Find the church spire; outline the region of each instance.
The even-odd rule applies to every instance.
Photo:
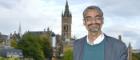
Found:
[[[118,39],[122,41],[122,36],[120,35],[119,34]]]
[[[128,48],[132,48],[131,43],[129,43]]]
[[[69,10],[69,8],[68,1],[66,0],[65,11],[64,12],[64,16],[71,16],[71,14]]]
[[[68,1],[66,0],[66,3],[64,13],[63,11],[61,17],[62,15],[62,28],[61,33],[63,37],[62,36],[62,40],[66,41],[70,41],[71,39],[71,28],[72,20],[72,16],[69,9]]]
[[[63,17],[63,10],[61,16]]]
[[[69,8],[68,1],[66,0],[65,10],[69,10]]]
[[[21,23],[19,23],[18,33],[21,38]]]
[[[21,34],[21,24],[20,22],[19,27],[18,33]]]

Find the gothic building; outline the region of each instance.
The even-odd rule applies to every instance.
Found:
[[[132,48],[130,43],[129,42],[128,49],[128,60],[132,60]]]
[[[61,30],[62,40],[66,42],[66,41],[70,41],[71,39],[71,29],[72,19],[72,15],[70,11],[69,10],[69,6],[67,0],[66,2],[64,14],[62,11],[62,17],[61,15],[62,19],[61,24],[62,32]]]
[[[4,46],[5,45],[9,45],[8,35],[5,35],[0,32],[0,47]]]
[[[128,55],[128,56],[127,60],[132,60],[132,53],[133,49],[132,51],[131,43],[130,42],[127,49]],[[122,39],[121,35],[118,36],[119,40],[123,41],[122,40]]]

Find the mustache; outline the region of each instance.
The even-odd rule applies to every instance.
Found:
[[[101,25],[98,23],[94,23],[96,24],[90,24],[87,26],[96,25]]]

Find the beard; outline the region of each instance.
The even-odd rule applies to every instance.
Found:
[[[100,31],[100,24],[89,24],[88,27],[88,31],[91,32],[96,33]]]

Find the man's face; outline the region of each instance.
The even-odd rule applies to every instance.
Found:
[[[94,32],[92,33],[101,32],[101,30],[103,23],[103,17],[95,10],[89,10],[85,13],[84,18],[84,24],[86,28],[88,31],[89,32]]]

